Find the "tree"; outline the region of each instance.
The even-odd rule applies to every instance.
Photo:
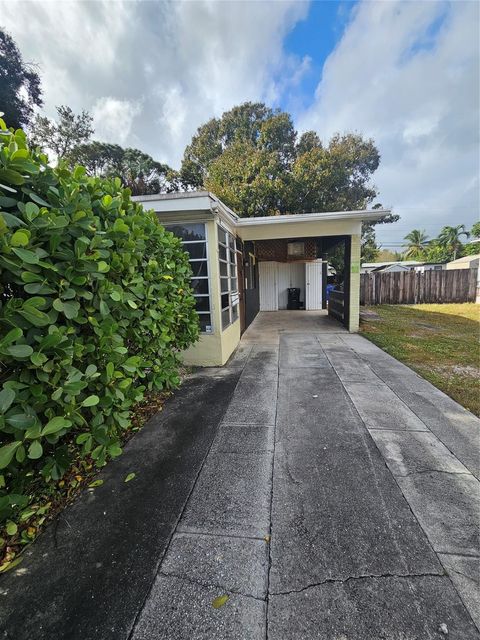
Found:
[[[43,103],[41,95],[41,89],[40,78],[33,64],[25,62],[15,42],[9,34],[0,29],[0,109],[4,114],[5,121],[15,129],[29,125],[32,118],[35,105],[41,107]]]
[[[473,224],[470,232],[470,236],[471,236],[476,240],[480,240],[480,222],[477,222]]]
[[[296,145],[296,153],[298,157],[309,151],[316,148],[321,148],[322,146],[321,140],[315,131],[306,131],[301,135],[299,140]]]
[[[372,140],[365,140],[357,134],[348,134],[341,136],[337,134],[331,140],[327,148],[315,147],[296,158],[292,168],[293,181],[289,206],[291,213],[315,212],[364,209],[376,196],[377,192],[369,183],[370,177],[379,166],[380,156]]]
[[[185,149],[181,170],[182,184],[188,188],[200,188],[205,185],[211,165],[227,150],[239,142],[249,143],[257,149],[277,153],[286,166],[293,159],[296,135],[291,118],[288,114],[279,110],[273,110],[261,103],[252,103],[248,102],[235,107],[218,118],[211,119],[203,125],[199,127],[191,142]]]
[[[205,182],[205,187],[216,195],[241,216],[246,217],[264,216],[274,214],[285,213],[286,192],[288,188],[284,168],[279,154],[256,148],[251,142],[239,140],[230,147],[214,162],[210,165],[209,174]]]
[[[93,118],[87,111],[83,110],[80,114],[76,115],[70,107],[64,105],[56,107],[58,115],[58,121],[52,120],[45,116],[37,115],[32,125],[31,142],[32,146],[37,146],[44,150],[51,151],[59,159],[67,156],[79,145],[88,141],[94,131],[92,126]]]
[[[71,151],[66,159],[71,167],[77,164],[84,166],[89,175],[100,177],[113,177],[118,176],[121,180],[123,185],[131,189],[132,195],[144,195],[176,191],[179,187],[178,174],[167,165],[158,162],[139,150],[130,148],[124,149],[118,145],[93,141],[78,146]]]
[[[444,226],[439,235],[437,240],[439,245],[444,248],[453,256],[453,260],[457,259],[457,255],[461,252],[463,245],[460,238],[463,235],[468,238],[470,234],[466,229],[465,224],[454,226]]]
[[[413,229],[409,234],[407,234],[404,238],[407,242],[405,254],[404,254],[406,259],[414,259],[425,258],[425,251],[429,243],[428,238],[425,232],[417,229]]]
[[[473,239],[468,243],[464,246],[463,251],[464,255],[475,255],[480,253],[480,222],[475,222],[472,226],[470,233],[470,235]]]

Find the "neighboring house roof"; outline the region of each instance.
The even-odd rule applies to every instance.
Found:
[[[480,254],[475,254],[473,255],[464,256],[448,263],[447,263],[446,267],[448,270],[459,269],[465,269],[472,268],[480,266]]]
[[[392,263],[394,264],[386,265],[381,265],[375,268],[369,270],[370,273],[379,272],[402,271],[409,271],[410,267],[407,266],[399,263]]]
[[[480,260],[480,254],[476,254],[472,255],[468,255],[449,262],[448,264],[451,265],[459,265],[461,264],[474,262]]]

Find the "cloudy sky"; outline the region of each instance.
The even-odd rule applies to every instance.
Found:
[[[178,168],[184,148],[199,124],[246,100],[259,100],[291,112],[298,130],[315,129],[325,141],[335,132],[355,131],[374,138],[383,158],[375,179],[380,201],[401,215],[401,221],[376,233],[384,246],[398,246],[409,229],[422,228],[433,237],[444,224],[472,224],[479,216],[479,3],[456,0],[452,2],[388,0],[370,2],[232,1],[147,2],[100,0],[87,2],[0,0],[0,24],[13,35],[26,60],[38,62],[43,85],[46,115],[55,115],[55,105],[67,104],[75,110],[87,109],[93,114],[97,138],[139,148]]]

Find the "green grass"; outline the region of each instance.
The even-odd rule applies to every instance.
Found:
[[[361,329],[362,334],[391,355],[406,364],[473,413],[480,416],[480,351],[479,347],[480,325],[480,306],[472,303],[460,304],[422,304],[409,306],[401,305],[383,305],[368,307],[364,309],[379,316],[361,320]]]

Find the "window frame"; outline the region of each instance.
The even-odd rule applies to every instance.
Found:
[[[181,242],[183,247],[192,244],[205,244],[205,257],[199,258],[191,258],[189,253],[189,262],[192,273],[190,277],[190,284],[194,280],[207,280],[208,286],[208,294],[198,294],[192,293],[196,300],[199,298],[208,298],[209,311],[201,311],[195,310],[199,317],[204,316],[210,316],[210,331],[206,331],[200,327],[200,332],[206,335],[210,335],[214,333],[215,329],[212,301],[212,289],[211,272],[209,262],[209,231],[207,223],[203,222],[184,221],[173,223],[164,223],[164,228],[171,233],[169,227],[180,227],[188,225],[197,225],[202,224],[204,227],[204,232],[205,238],[202,240],[192,240],[184,241],[180,236],[176,236]],[[206,276],[196,276],[194,273],[194,263],[200,263],[205,261],[207,274]]]
[[[239,319],[239,297],[238,260],[238,254],[236,246],[236,236],[220,224],[217,224],[217,245],[219,276],[220,312],[220,316],[221,330],[224,331]],[[226,265],[226,275],[221,275],[222,272],[221,267],[222,264]],[[222,298],[227,295],[228,304],[224,306]],[[228,323],[225,323],[224,316],[228,310]],[[236,281],[236,288],[232,288],[232,281]],[[225,242],[221,238],[221,233],[225,234]],[[226,259],[219,257],[225,252]],[[226,283],[227,287],[223,288]]]

